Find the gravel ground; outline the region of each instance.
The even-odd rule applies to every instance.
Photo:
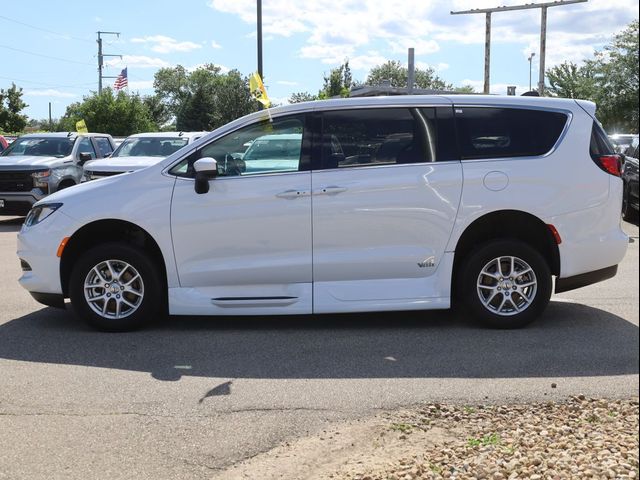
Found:
[[[526,479],[534,480],[553,479],[638,479],[638,399],[618,400],[588,399],[580,395],[565,403],[497,406],[472,406],[430,405],[411,411],[388,415],[390,435],[397,435],[397,440],[406,440],[416,433],[437,429],[450,433],[416,451],[411,455],[391,462],[386,467],[368,470],[365,465],[330,474],[328,478],[358,480],[475,479],[499,480]]]

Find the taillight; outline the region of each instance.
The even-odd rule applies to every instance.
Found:
[[[621,177],[622,171],[622,157],[619,155],[597,155],[593,157],[594,162],[604,171],[614,176]]]

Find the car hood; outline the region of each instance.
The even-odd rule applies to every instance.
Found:
[[[4,157],[0,157],[0,169],[11,166],[12,167],[47,167],[51,166],[55,163],[65,161],[65,158],[42,156],[35,156],[12,155]],[[66,161],[70,161],[69,157],[66,157]]]
[[[126,172],[141,169],[158,163],[166,157],[136,156],[134,157],[123,157],[109,158],[91,161],[86,163],[84,166],[85,171],[102,172]]]

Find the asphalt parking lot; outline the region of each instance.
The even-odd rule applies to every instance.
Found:
[[[66,311],[40,306],[16,283],[21,271],[14,250],[21,219],[0,219],[0,479],[173,478],[208,478],[219,469],[300,436],[323,429],[332,422],[367,416],[378,411],[430,401],[466,403],[564,399],[571,394],[626,398],[638,394],[638,226],[624,224],[630,239],[629,250],[616,277],[603,283],[554,297],[543,318],[529,328],[516,331],[484,330],[450,312],[430,312],[238,319],[173,317],[143,331],[124,334],[106,334],[92,331]]]

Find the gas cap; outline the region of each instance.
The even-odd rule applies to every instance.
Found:
[[[486,188],[491,191],[502,191],[507,187],[509,183],[509,179],[507,175],[503,172],[499,171],[491,171],[485,175],[483,182]]]

